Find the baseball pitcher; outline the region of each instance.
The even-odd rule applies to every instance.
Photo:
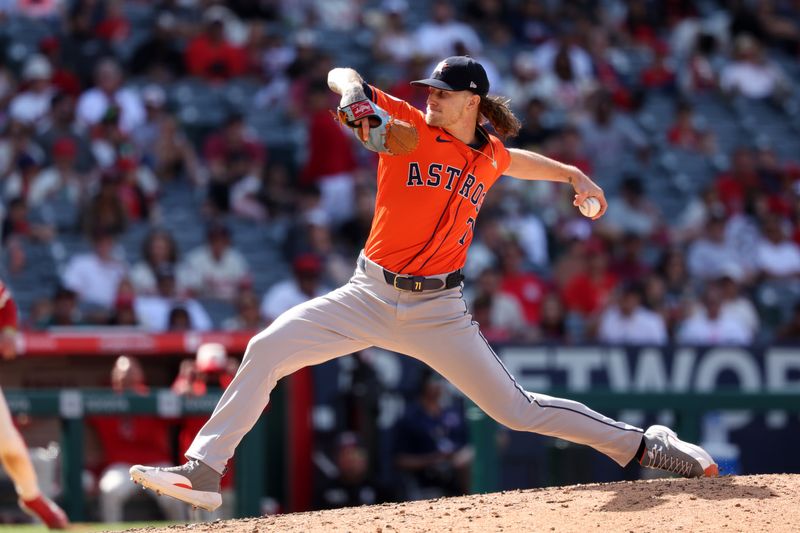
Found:
[[[462,295],[462,269],[485,196],[501,174],[524,180],[543,180],[567,183],[575,189],[574,205],[579,206],[591,196],[601,203],[595,220],[608,208],[602,189],[578,169],[526,150],[510,149],[481,125],[486,120],[501,137],[516,134],[520,126],[503,99],[488,95],[489,83],[484,68],[471,57],[457,56],[440,61],[430,78],[412,82],[429,88],[425,113],[369,85],[353,69],[335,68],[328,74],[328,86],[342,97],[337,116],[354,131],[364,147],[379,153],[376,207],[371,231],[348,285],[288,310],[250,341],[239,371],[185,454],[188,460],[183,466],[162,469],[137,465],[129,470],[135,483],[210,511],[221,505],[220,480],[237,445],[261,415],[278,380],[301,368],[374,346],[416,357],[444,376],[494,419],[511,428],[548,435],[595,448],[623,466],[636,459],[645,467],[657,468],[688,477],[715,476],[718,468],[711,456],[699,447],[679,440],[673,431],[663,426],[652,426],[646,431],[609,418],[577,402],[523,390],[473,323]]]

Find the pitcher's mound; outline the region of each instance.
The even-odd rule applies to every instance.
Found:
[[[404,532],[549,532],[627,532],[670,531],[699,532],[800,532],[800,475],[758,475],[704,479],[671,479],[586,485],[519,491],[315,512],[138,530],[153,533],[201,532],[218,533],[294,532],[368,532],[373,533]]]

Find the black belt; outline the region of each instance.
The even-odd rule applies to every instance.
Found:
[[[386,283],[399,290],[414,292],[419,292],[442,289],[449,289],[458,287],[465,278],[460,269],[447,275],[444,281],[437,278],[428,278],[421,276],[405,276],[397,275],[385,269],[382,269]],[[363,257],[359,257],[359,265],[365,272],[365,262]]]

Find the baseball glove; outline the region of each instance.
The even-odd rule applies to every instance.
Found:
[[[342,107],[337,108],[337,118],[343,124],[353,129],[357,137],[366,148],[375,152],[393,155],[402,155],[407,154],[415,150],[418,144],[418,132],[412,124],[392,117],[384,110],[368,99],[363,99]],[[362,138],[360,125],[355,122],[362,119],[369,120],[370,127],[369,134],[366,139]]]

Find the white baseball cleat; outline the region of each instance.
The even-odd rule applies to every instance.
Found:
[[[700,447],[679,439],[674,431],[664,426],[654,425],[648,428],[644,435],[645,450],[639,463],[644,467],[663,470],[687,477],[718,477],[718,466],[710,455]]]
[[[191,505],[209,511],[214,511],[221,505],[220,482],[222,475],[200,461],[193,459],[181,466],[166,468],[161,468],[138,465],[132,466],[129,471],[132,481],[152,490],[158,494],[172,497]]]

